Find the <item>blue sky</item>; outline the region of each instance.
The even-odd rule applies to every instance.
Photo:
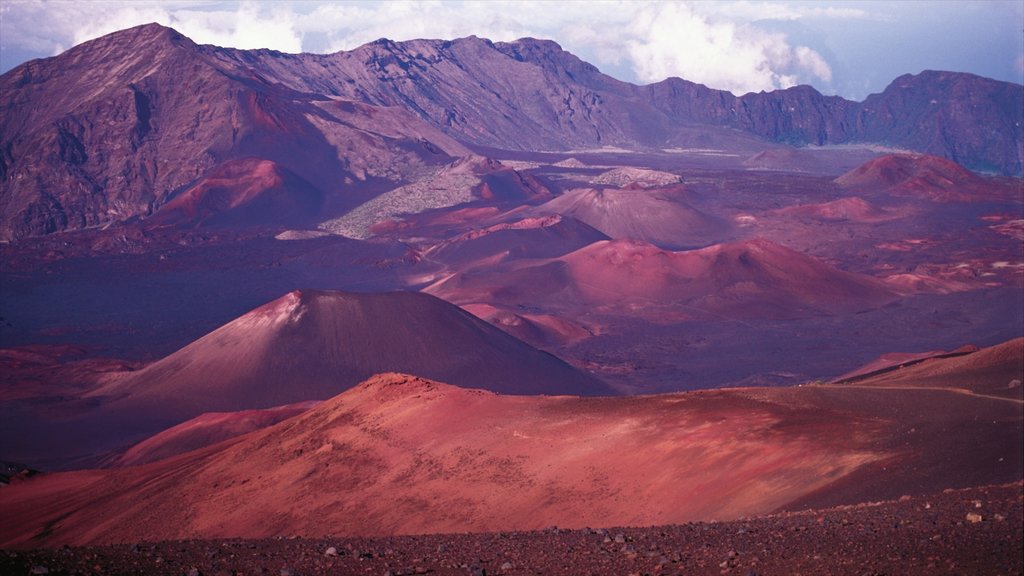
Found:
[[[330,2],[309,0],[219,1],[174,0],[4,0],[0,5],[0,72],[29,59],[52,56],[76,44],[121,28],[154,21],[173,27],[198,42],[243,48],[267,47],[287,52],[331,52],[350,49],[374,39],[454,38],[473,34],[500,42],[527,36],[551,39],[616,78],[642,84],[676,76],[739,94],[809,83],[823,92],[857,100],[883,89],[895,76],[930,69],[962,71],[1007,81],[1024,82],[1024,0],[891,2],[887,1],[707,1],[685,2],[630,0],[582,1],[527,0],[515,1],[361,0]]]

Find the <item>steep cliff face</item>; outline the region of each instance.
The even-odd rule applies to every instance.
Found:
[[[144,26],[81,45],[56,58],[28,62],[0,78],[0,147],[4,152],[3,180],[5,190],[0,205],[4,226],[3,237],[43,234],[69,228],[79,228],[144,213],[159,198],[194,179],[215,162],[213,156],[232,135],[216,129],[231,116],[230,88],[223,77],[201,74],[202,64],[192,57],[194,43],[168,29]],[[192,109],[193,117],[184,127],[163,114],[163,110],[187,105]]]
[[[398,179],[418,165],[451,161],[447,153],[464,154],[465,148],[412,115],[398,110],[378,109],[293,90],[242,65],[211,57],[210,47],[199,47],[173,30],[150,24],[110,35],[79,46],[58,57],[29,62],[0,77],[0,176],[4,187],[0,199],[0,240],[86,227],[148,215],[225,162],[243,158],[266,159],[300,176],[322,194],[344,195],[349,185],[374,178]]]
[[[748,94],[740,97],[675,78],[642,88],[649,101],[676,121],[731,126],[773,141],[799,145],[871,143],[917,151],[947,158],[976,170],[1018,175],[1024,170],[1024,87],[962,73],[926,71],[916,75],[905,75],[898,78],[880,94],[871,95],[861,104],[833,96],[824,96],[808,85],[766,93]]]
[[[858,140],[892,145],[947,158],[976,170],[1020,174],[1024,168],[1024,143],[1021,138],[1024,131],[1024,87],[963,73],[926,71],[916,75],[905,75],[896,79],[882,93],[869,96],[859,107],[855,120],[856,136]]]
[[[963,74],[931,72],[898,78],[889,88],[861,104],[822,95],[808,86],[740,97],[675,78],[643,87],[617,81],[549,41],[529,39],[497,44],[473,36],[456,40],[376,41],[351,51],[325,55],[290,55],[268,50],[245,51],[197,45],[173,30],[151,23],[82,44],[57,57],[29,62],[0,77],[0,240],[104,224],[150,214],[224,161],[250,157],[268,160],[300,176],[327,198],[325,205],[344,210],[351,188],[367,180],[407,181],[424,165],[438,165],[468,153],[465,144],[527,150],[566,150],[607,145],[634,148],[658,148],[708,141],[724,146],[752,146],[758,138],[797,145],[869,142],[922,151],[951,159],[970,168],[1017,174],[1022,172],[1022,107],[1024,87]]]
[[[565,51],[555,42],[530,39],[498,44],[472,36],[451,41],[417,40],[402,42],[379,40],[347,52],[325,55],[283,55],[266,51],[252,52],[217,50],[216,55],[234,65],[245,65],[296,90],[336,95],[377,105],[406,108],[456,138],[471,143],[508,149],[560,149],[603,145],[661,145],[671,135],[670,119],[635,94],[635,86],[612,79]]]
[[[348,52],[325,55],[288,55],[267,51],[210,50],[213,55],[275,79],[295,90],[342,96],[379,105],[404,107],[462,141],[503,148],[528,149],[562,149],[602,145],[663,147],[674,143],[682,130],[694,126],[735,128],[772,141],[797,145],[865,142],[907,148],[953,159],[971,168],[1015,174],[1021,173],[1021,139],[1024,87],[961,73],[928,71],[898,78],[884,92],[859,103],[823,94],[808,86],[738,96],[678,78],[640,87],[613,79],[549,40],[525,39],[500,44],[469,36],[454,40],[377,41]]]

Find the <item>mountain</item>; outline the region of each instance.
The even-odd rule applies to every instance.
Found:
[[[917,75],[903,75],[896,79],[880,94],[871,95],[860,105],[855,122],[857,128],[855,140],[892,145],[947,159],[975,170],[1021,175],[1024,158],[1024,141],[1022,137],[1024,122],[1024,89],[1021,85],[997,81],[969,74],[939,71],[925,71]]]
[[[817,386],[771,389],[738,389],[624,398],[523,397],[466,389],[401,374],[378,375],[300,415],[232,440],[143,466],[108,470],[43,474],[0,491],[0,504],[8,521],[0,524],[0,546],[5,548],[195,538],[376,535],[500,531],[562,527],[664,525],[690,521],[727,520],[773,512],[929,494],[950,488],[1020,480],[1022,437],[1020,403],[941,389]]]
[[[352,103],[292,90],[241,65],[229,65],[171,29],[148,24],[79,45],[58,57],[29,62],[0,76],[0,176],[5,190],[0,199],[0,238],[7,239],[91,226],[148,215],[229,161],[250,157],[270,161],[304,179],[312,189],[345,207],[355,201],[344,194],[351,183],[376,178],[393,179],[403,171],[450,160],[446,150],[460,156],[466,149],[407,112]]]
[[[107,408],[121,412],[143,412],[166,421],[188,419],[204,412],[267,408],[296,402],[327,399],[378,372],[397,370],[416,372],[464,386],[488,389],[510,394],[613,394],[612,390],[596,379],[574,369],[553,356],[537,350],[452,305],[425,294],[410,292],[370,294],[302,290],[292,292],[252,311],[141,370],[110,375],[93,396],[106,398]]]
[[[932,71],[899,78],[883,92],[860,103],[824,96],[807,86],[740,97],[675,78],[644,87],[613,80],[550,41],[526,39],[501,44],[474,37],[451,40],[377,41],[346,52],[322,55],[237,50],[198,45],[173,30],[150,23],[81,44],[56,57],[28,62],[0,76],[0,239],[10,239],[94,226],[151,214],[225,162],[250,157],[269,160],[303,178],[326,198],[323,219],[336,217],[381,189],[415,180],[424,171],[470,153],[467,146],[525,150],[566,150],[612,146],[631,148],[702,147],[756,153],[765,148],[763,140],[800,145],[863,142],[913,149],[945,157],[971,168],[1021,174],[1024,87],[963,74]]]
[[[628,187],[624,188],[591,188],[573,189],[535,208],[535,212],[542,214],[556,214],[576,218],[612,238],[639,240],[669,249],[681,249],[703,247],[726,239],[731,227],[721,219],[702,212],[687,204],[685,200],[685,188],[681,185],[653,188]]]
[[[861,104],[833,96],[825,96],[806,85],[767,93],[747,94],[739,97],[676,78],[647,86],[649,99],[675,120],[730,126],[776,141],[799,145],[818,145],[860,142],[912,150],[946,158],[974,169],[1020,175],[1024,169],[1024,86],[957,72],[925,71],[916,75],[907,74],[896,79],[881,93],[871,95]]]
[[[426,257],[460,268],[480,262],[494,263],[508,259],[541,258],[557,257],[581,248],[594,242],[609,239],[606,235],[577,219],[556,214],[536,217],[527,217],[509,222],[502,222],[474,229],[442,242],[432,247],[425,253]]]
[[[779,318],[848,312],[880,307],[896,299],[892,290],[882,282],[870,277],[841,271],[815,259],[766,240],[754,239],[680,252],[665,250],[641,241],[617,240],[596,242],[559,258],[456,274],[441,280],[427,288],[427,292],[461,304],[480,303],[522,305],[588,306],[593,310],[662,314],[664,307],[684,309],[690,313],[726,314],[730,317],[758,317]]]
[[[834,181],[845,189],[883,191],[897,195],[912,196],[941,201],[967,201],[985,195],[986,185],[984,179],[950,160],[933,156],[917,154],[889,154],[871,160],[839,176]]]

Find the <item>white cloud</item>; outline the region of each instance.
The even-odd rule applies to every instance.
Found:
[[[284,52],[297,53],[302,51],[302,37],[296,26],[297,16],[285,6],[272,3],[243,2],[233,11],[216,11],[184,10],[173,13],[167,25],[175,28],[198,43],[211,44],[245,49],[268,48]]]
[[[155,22],[175,28],[197,42],[242,48],[271,48],[288,52],[301,52],[301,36],[295,27],[295,16],[287,4],[249,2],[233,3],[230,9],[212,9],[208,3],[191,1],[97,0],[82,2],[44,0],[5,0],[2,13],[2,43],[46,54],[56,54],[70,47],[115,31],[146,23]]]
[[[813,50],[804,46],[797,46],[793,51],[796,61],[798,67],[806,70],[818,78],[827,82],[831,82],[832,78],[832,74],[831,69],[822,56]]]
[[[734,20],[748,22],[762,20],[788,21],[806,19],[874,20],[879,18],[878,14],[851,5],[847,2],[838,6],[828,6],[821,3],[804,1],[792,2],[771,2],[744,0],[728,2],[696,2],[690,6],[701,14]]]
[[[820,54],[804,46],[791,47],[783,34],[766,32],[749,24],[711,18],[697,13],[686,4],[664,3],[649,6],[639,13],[630,28],[626,48],[640,81],[655,82],[670,76],[677,76],[738,94],[789,87],[809,75],[828,82],[831,78],[831,70]]]

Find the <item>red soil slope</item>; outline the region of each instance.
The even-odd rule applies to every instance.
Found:
[[[765,240],[754,240],[712,246],[704,249],[682,252],[665,251],[647,243],[620,240],[595,243],[557,259],[528,266],[514,267],[486,272],[457,274],[426,288],[427,292],[461,304],[477,302],[513,304],[524,302],[532,305],[581,303],[610,311],[647,311],[666,306],[749,317],[783,317],[859,310],[881,306],[896,298],[885,284],[870,277],[840,271],[810,257]]]
[[[576,219],[557,215],[527,217],[511,222],[504,222],[474,229],[439,244],[429,249],[424,256],[460,269],[475,263],[494,263],[509,259],[556,257],[581,248],[595,241],[606,240],[607,236]]]
[[[682,184],[654,189],[636,187],[617,189],[612,188],[598,189],[585,188],[570,191],[536,208],[537,213],[554,213],[577,218],[612,238],[641,240],[665,248],[673,249],[702,247],[725,239],[729,231],[729,225],[721,219],[702,212],[686,204],[681,197],[684,191]]]
[[[512,394],[607,394],[613,392],[597,380],[568,366],[553,356],[537,350],[456,307],[420,293],[361,294],[337,292],[295,291],[240,317],[169,356],[138,371],[113,375],[94,395],[114,400],[108,407],[122,411],[144,411],[165,418],[190,418],[205,412],[264,408],[297,402],[329,398],[377,372],[392,370],[415,371],[462,385],[490,389]]]
[[[885,221],[902,217],[899,213],[891,214],[881,210],[859,197],[852,196],[823,203],[798,205],[780,209],[770,212],[771,214],[790,215],[800,217],[809,217],[832,221],[843,221],[869,223]]]
[[[980,177],[950,160],[921,154],[891,154],[874,159],[836,178],[834,182],[846,188],[887,191],[893,194],[927,198],[939,201],[971,201],[985,186],[985,181]]]
[[[320,401],[310,401],[261,410],[250,410],[235,412],[216,412],[206,413],[161,432],[137,444],[104,462],[105,467],[117,467],[134,466],[160,460],[207,446],[257,430],[267,427],[302,413],[318,405]]]
[[[1024,377],[1024,338],[1018,338],[999,345],[972,352],[968,349],[961,353],[944,354],[907,361],[859,378],[846,378],[840,381],[851,385],[892,387],[899,386],[957,388],[980,394],[1020,399],[1024,398],[1024,388],[1021,383]]]
[[[515,311],[486,304],[469,304],[462,307],[467,311],[522,340],[537,346],[563,346],[594,336],[594,329],[570,320],[553,315],[520,311]]]
[[[251,225],[266,224],[289,225],[307,222],[316,216],[323,203],[323,194],[301,178],[272,161],[256,158],[245,158],[227,162],[215,168],[198,182],[163,206],[149,222],[156,224],[220,224]]]
[[[16,547],[189,538],[396,534],[533,529],[547,526],[648,525],[712,519],[724,520],[802,507],[808,502],[824,506],[935,492],[949,488],[1020,480],[1024,439],[1020,402],[936,389],[825,386],[775,389],[735,389],[627,398],[515,397],[459,388],[414,377],[390,374],[378,376],[295,418],[215,446],[140,467],[43,475],[0,491],[0,504],[8,521],[0,524],[0,547]]]

